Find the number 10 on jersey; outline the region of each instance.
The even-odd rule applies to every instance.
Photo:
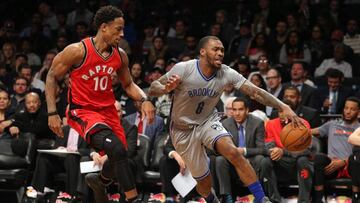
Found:
[[[106,90],[108,85],[108,76],[103,76],[101,77],[97,76],[92,79],[95,81],[95,85],[94,90],[97,91],[100,89],[102,91]]]

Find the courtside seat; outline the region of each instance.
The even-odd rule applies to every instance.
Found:
[[[12,191],[16,192],[17,198],[20,203],[24,192],[25,187],[29,178],[31,165],[34,159],[35,153],[35,136],[30,133],[20,133],[19,138],[9,139],[4,139],[0,140],[0,149],[1,147],[0,156],[0,191]]]

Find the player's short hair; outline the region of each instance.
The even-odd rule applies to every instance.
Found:
[[[357,103],[359,109],[360,107],[360,99],[354,96],[351,96],[347,98],[346,101],[351,101]]]
[[[243,102],[244,104],[244,106],[247,110],[248,106],[248,100],[246,98],[242,97],[236,97],[232,103],[233,104],[236,102]]]
[[[100,8],[96,13],[94,18],[94,22],[97,29],[99,29],[102,23],[108,23],[114,20],[115,18],[122,17],[124,16],[123,12],[119,9],[113,6],[109,5],[110,6],[105,6]]]
[[[214,36],[206,36],[202,38],[201,38],[198,45],[198,49],[200,52],[200,49],[205,47],[210,40],[217,40],[221,41],[220,40],[218,37]]]

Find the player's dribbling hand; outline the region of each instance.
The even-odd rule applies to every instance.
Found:
[[[176,88],[180,83],[181,80],[179,76],[175,74],[174,74],[170,76],[170,79],[169,77],[165,86],[166,92],[170,92]]]
[[[154,121],[155,113],[155,109],[151,101],[144,101],[142,104],[141,112],[142,112],[141,114],[142,118],[140,119],[144,120],[145,116],[147,119],[148,124],[150,124]]]
[[[59,116],[60,115],[53,115],[48,117],[48,124],[50,129],[58,136],[62,138],[64,137],[64,134],[62,130],[62,125],[61,120]]]
[[[282,113],[285,118],[285,120],[286,124],[290,122],[291,122],[294,128],[300,127],[299,128],[305,127],[305,125],[302,121],[288,105],[285,105],[282,110]]]

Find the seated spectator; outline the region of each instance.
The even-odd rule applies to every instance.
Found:
[[[352,181],[352,202],[358,202],[360,198],[360,193],[359,195],[360,189],[360,177],[358,172],[360,169],[360,128],[357,128],[349,137],[348,142],[353,145],[353,154],[349,157],[348,162],[348,171],[351,177]]]
[[[147,123],[146,118],[145,116],[144,120],[142,120],[141,107],[141,102],[135,101],[134,100],[135,107],[136,107],[138,111],[123,118],[126,120],[131,124],[137,126],[138,130],[138,134],[143,134],[149,137],[152,144],[155,140],[157,138],[164,129],[164,121],[161,117],[156,115],[153,123],[149,124]]]
[[[275,29],[269,36],[269,47],[271,47],[271,53],[269,53],[271,57],[270,57],[274,63],[278,63],[280,52],[281,48],[285,42],[287,37],[287,23],[283,20],[278,20],[276,24]]]
[[[103,169],[101,173],[90,173],[85,176],[85,180],[88,186],[93,190],[94,194],[94,198],[96,203],[100,203],[107,202],[110,195],[107,195],[106,187],[110,185],[114,180],[115,176],[108,167],[109,161],[107,155],[101,156],[98,152],[92,151],[90,155],[96,165],[102,166],[107,169]],[[137,144],[138,136],[137,129],[135,125],[131,124],[126,120],[123,117],[121,109],[121,104],[116,100],[115,105],[116,109],[123,128],[128,146],[127,152],[128,160],[130,164],[131,170],[134,171],[134,176],[137,180],[137,183],[140,175],[141,170],[140,167],[136,161],[137,149]],[[109,181],[105,184],[102,179],[106,177]],[[121,185],[119,185],[119,191],[121,191]],[[103,176],[101,179],[100,176]]]
[[[48,117],[46,111],[41,104],[40,98],[38,94],[33,92],[25,94],[25,109],[20,111],[16,112],[13,116],[14,121],[12,125],[9,129],[11,135],[15,136],[22,132],[29,132],[34,134],[39,144],[42,139],[55,139],[55,136],[48,126]],[[45,140],[44,146],[37,146],[40,148],[48,148],[50,147]]]
[[[251,69],[248,57],[244,55],[240,55],[237,59],[234,60],[234,64],[231,67],[240,73],[243,77],[248,78],[249,74],[250,76],[250,71]]]
[[[55,148],[61,149],[65,149],[72,152],[79,152],[79,154],[71,153],[68,154],[64,157],[56,155],[44,153],[39,153],[37,159],[33,177],[32,179],[31,186],[27,187],[26,196],[32,198],[37,198],[38,195],[43,195],[48,192],[50,187],[49,183],[54,174],[66,172],[65,186],[65,190],[59,193],[57,200],[72,199],[73,201],[78,198],[77,188],[79,175],[80,175],[80,160],[81,156],[89,156],[90,150],[87,144],[76,131],[68,126],[63,127],[64,134],[63,138],[56,137]]]
[[[344,38],[343,43],[351,47],[353,50],[355,54],[360,54],[360,38],[358,22],[354,17],[353,19],[349,19],[347,22],[346,31]]]
[[[36,73],[35,72],[34,78],[38,79],[44,82],[46,81],[46,76],[52,64],[53,60],[57,54],[56,52],[52,51],[48,51],[45,56],[41,69]]]
[[[301,94],[301,99],[300,103],[301,105],[310,106],[311,102],[312,102],[315,90],[315,88],[314,88],[309,85],[305,83],[305,75],[307,67],[308,66],[304,63],[300,62],[294,62],[291,66],[291,72],[290,70],[291,77],[291,81],[283,84],[283,88],[285,88],[288,86],[293,86],[297,87]]]
[[[29,88],[29,83],[27,79],[23,77],[17,77],[15,80],[13,87],[13,92],[10,97],[11,99],[11,105],[9,109],[10,113],[14,113],[19,110],[24,108],[24,100],[25,96],[28,92]]]
[[[342,85],[344,77],[342,72],[338,70],[334,69],[329,69],[326,74],[327,82],[327,87],[319,87],[315,94],[310,106],[316,109],[320,109],[321,113],[330,114],[340,114],[342,113],[346,98],[352,95],[352,90]]]
[[[266,90],[266,85],[265,81],[262,76],[258,73],[256,73],[249,76],[250,83],[251,82],[256,86],[265,90]],[[246,96],[246,98],[248,98],[250,102],[249,105],[249,111],[251,112],[257,110],[261,110],[259,111],[265,112],[265,106],[257,101],[253,98]]]
[[[283,95],[283,88],[281,83],[282,79],[280,72],[276,69],[274,68],[270,68],[266,76],[267,88],[268,92],[279,99],[282,99]],[[270,107],[271,106],[266,106],[266,112],[265,112],[267,116],[270,116],[273,111],[274,108]]]
[[[326,37],[323,28],[319,25],[314,25],[311,32],[311,36],[308,43],[311,53],[312,60],[312,64],[310,66],[310,75],[313,75],[316,67],[318,67],[320,64],[325,58],[326,54],[331,47],[330,44],[325,38]]]
[[[249,57],[249,60],[251,64],[252,64],[257,62],[260,56],[269,54],[268,45],[268,39],[265,33],[257,33],[252,39],[246,51],[245,55]]]
[[[153,44],[150,49],[149,51],[148,58],[148,63],[150,64],[154,64],[157,58],[161,58],[168,59],[169,57],[168,49],[164,39],[161,37],[159,36],[157,36],[153,38]]]
[[[174,24],[174,28],[170,28],[168,34],[167,43],[168,41],[168,49],[171,56],[176,57],[182,53],[186,46],[186,42],[185,39],[187,31],[187,27],[186,22],[182,19],[177,19]],[[170,33],[172,32],[173,34]]]
[[[119,101],[122,107],[122,113],[124,116],[124,117],[133,113],[137,112],[137,110],[132,99],[128,96],[125,90],[123,89],[119,79],[115,71],[113,74],[111,74],[112,87],[114,95],[116,100]]]
[[[14,120],[9,119],[10,117],[10,113],[9,115],[8,109],[10,106],[10,97],[7,91],[3,90],[0,89],[0,138],[7,138],[9,134],[5,131],[8,131],[8,127],[12,125],[13,121]]]
[[[309,64],[311,63],[311,53],[307,45],[303,42],[302,38],[299,33],[299,32],[293,30],[289,32],[287,39],[285,43],[282,47],[280,51],[280,55],[279,60],[280,63],[285,65],[289,65],[297,61],[305,62]]]
[[[342,72],[346,78],[350,78],[353,76],[352,73],[352,67],[348,62],[344,61],[345,55],[345,49],[344,45],[339,43],[335,46],[333,54],[333,58],[323,60],[323,61],[320,65],[315,71],[314,76],[317,77],[324,76],[327,70],[331,68],[336,69]]]
[[[245,158],[249,160],[255,171],[258,175],[260,170],[260,164],[263,158],[264,158],[263,154],[265,154],[264,135],[264,124],[261,120],[254,116],[249,114],[249,109],[245,99],[243,98],[236,98],[232,103],[233,116],[222,121],[223,126],[231,133],[235,146],[237,146],[239,151],[241,151]],[[234,167],[222,156],[217,156],[215,165],[216,169],[216,174],[219,184],[220,191],[220,195],[226,203],[233,203],[233,195],[231,187],[232,179],[236,179],[237,175]],[[269,178],[267,177],[260,177],[260,179],[265,178]]]
[[[261,75],[264,81],[266,80],[266,76],[268,71],[270,68],[270,62],[267,56],[268,55],[260,55],[256,62],[256,71],[251,72],[248,78],[250,79],[251,78],[253,74],[257,73]]]
[[[232,59],[239,55],[244,55],[250,42],[252,37],[251,34],[250,26],[252,26],[248,23],[244,22],[240,24],[239,32],[238,34],[234,36],[230,42],[229,47],[227,51],[228,56],[229,54],[230,59]]]
[[[233,101],[237,98],[235,97],[229,97],[225,102],[224,109],[224,113],[227,118],[229,118],[233,116],[233,110],[232,105]]]
[[[350,97],[346,99],[345,106],[343,109],[342,119],[329,121],[318,128],[312,129],[312,135],[319,135],[322,137],[327,137],[327,154],[316,154],[314,162],[314,183],[315,195],[313,199],[315,203],[324,202],[323,199],[325,192],[324,183],[325,185],[325,180],[344,177],[346,178],[350,178],[347,168],[348,166],[348,159],[352,152],[352,145],[348,141],[349,135],[355,131],[355,129],[360,127],[360,122],[356,119],[360,112],[360,100],[354,97]]]
[[[134,82],[142,89],[148,88],[150,86],[144,80],[144,69],[140,62],[134,62],[130,67],[130,73]]]
[[[38,79],[34,77],[33,78],[33,74],[32,69],[30,65],[26,63],[22,63],[19,67],[18,69],[18,73],[20,77],[23,77],[27,79],[30,83],[30,91],[32,91],[36,92],[40,94],[45,91],[45,83],[39,79]]]
[[[319,112],[315,109],[300,104],[301,98],[301,96],[299,90],[294,86],[289,86],[285,88],[284,92],[283,99],[289,101],[289,105],[294,112],[300,117],[304,119],[309,122],[311,127],[313,128],[317,127],[321,125],[321,121]],[[274,111],[271,117],[274,118],[278,117],[278,112]]]
[[[41,64],[41,60],[39,56],[35,53],[33,52],[37,50],[33,50],[32,44],[32,40],[31,42],[30,38],[25,38],[25,37],[19,40],[21,40],[21,51],[27,56],[29,65],[34,66],[40,66]]]
[[[308,156],[309,152],[308,149],[300,153],[293,153],[285,149],[280,139],[280,133],[282,129],[286,125],[286,121],[284,118],[282,113],[280,111],[279,117],[268,121],[265,128],[266,135],[265,136],[265,145],[269,152],[269,156],[262,160],[261,166],[260,177],[269,177],[267,181],[263,181],[263,186],[269,197],[274,202],[281,202],[281,197],[278,189],[277,180],[292,180],[295,176],[299,185],[299,191],[298,202],[310,202],[310,196],[312,188],[312,174],[313,168]],[[307,121],[302,119],[302,120],[306,127],[310,129],[310,125]],[[284,100],[285,103],[289,104],[289,101]]]

